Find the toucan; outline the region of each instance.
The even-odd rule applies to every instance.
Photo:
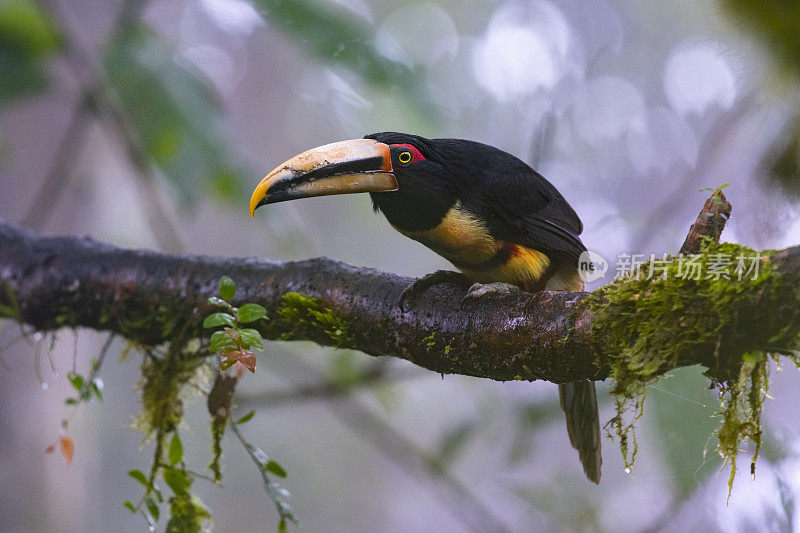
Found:
[[[580,255],[587,250],[578,236],[582,231],[582,223],[574,210],[553,185],[519,158],[489,145],[462,139],[430,139],[419,136],[394,132],[369,134],[363,138],[331,143],[299,154],[275,168],[255,188],[250,201],[250,214],[263,205],[308,197],[352,193],[370,192],[374,210],[382,212],[393,227],[402,234],[421,243],[453,264],[460,272],[439,271],[422,278],[405,290],[399,304],[403,310],[422,291],[435,283],[466,280],[469,287],[464,299],[477,298],[506,284],[515,285],[525,291],[558,290],[582,291],[584,285],[578,268]],[[587,478],[599,484],[602,461],[598,412],[594,381],[559,384],[560,402],[566,416],[570,443],[578,450]]]

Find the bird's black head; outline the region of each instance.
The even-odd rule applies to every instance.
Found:
[[[408,134],[386,132],[369,135],[364,138],[338,142],[308,150],[283,163],[266,176],[256,188],[250,200],[251,216],[259,206],[305,197],[362,192],[370,192],[375,209],[382,211],[393,225],[404,230],[415,231],[435,227],[456,201],[457,185],[447,148],[448,140],[439,139],[431,140]]]
[[[441,140],[430,140],[419,136],[394,132],[383,132],[365,136],[388,146],[390,150],[392,167],[398,186],[397,190],[389,192],[374,192],[370,193],[375,211],[380,210],[393,225],[404,230],[413,231],[433,228],[439,223],[450,208],[455,204],[458,190],[458,181],[449,162],[448,155],[441,145]]]

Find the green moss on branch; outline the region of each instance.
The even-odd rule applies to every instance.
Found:
[[[331,309],[325,307],[316,299],[297,292],[289,292],[284,294],[275,318],[268,322],[266,337],[284,340],[311,339],[324,344],[344,348],[353,347],[353,338],[349,331],[349,324]]]
[[[707,375],[719,390],[723,405],[718,452],[735,467],[736,453],[742,441],[748,439],[754,442],[757,456],[761,433],[761,408],[766,386],[766,353],[788,354],[797,365],[800,346],[800,274],[773,267],[774,253],[756,251],[740,245],[706,243],[699,254],[689,257],[699,275],[689,274],[686,258],[675,257],[645,263],[630,277],[618,280],[593,294],[585,303],[595,315],[592,324],[593,341],[611,369],[618,412],[609,427],[618,435],[627,465],[635,458],[636,448],[632,422],[626,422],[625,412],[635,420],[642,412],[645,386],[670,369],[699,362],[708,368]]]

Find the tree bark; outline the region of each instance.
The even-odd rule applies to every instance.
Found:
[[[177,329],[186,327],[186,336],[208,337],[211,332],[202,328],[202,319],[215,309],[206,300],[217,293],[218,279],[227,274],[238,286],[234,305],[252,301],[267,308],[269,320],[257,327],[267,339],[309,340],[319,344],[352,348],[374,356],[394,356],[440,373],[452,373],[503,380],[542,379],[558,383],[587,379],[601,380],[608,376],[603,332],[592,331],[593,313],[584,303],[589,293],[558,291],[532,294],[520,291],[488,295],[461,310],[462,287],[444,283],[427,289],[404,314],[397,305],[399,296],[413,279],[323,258],[292,262],[162,254],[150,251],[120,249],[85,238],[43,236],[0,222],[0,302],[11,316],[40,330],[79,326],[114,332],[140,344],[152,346],[169,341]],[[320,324],[300,326],[282,317],[286,292],[296,292],[316,300],[319,309],[336,317],[346,330],[337,336]],[[800,273],[800,246],[778,252],[769,266],[779,272]],[[765,294],[752,313],[768,312],[769,295]],[[707,363],[713,358],[693,355],[679,364]]]

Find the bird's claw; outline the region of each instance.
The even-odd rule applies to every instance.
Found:
[[[425,290],[435,285],[446,283],[462,286],[466,288],[471,283],[465,275],[457,272],[445,270],[438,270],[422,277],[406,288],[401,295],[398,301],[398,306],[402,312],[407,311],[411,304],[413,304]]]
[[[462,310],[471,304],[489,295],[501,295],[510,294],[516,287],[507,283],[499,282],[494,282],[486,284],[476,283],[471,285],[467,293],[462,299],[460,303],[460,307]]]

